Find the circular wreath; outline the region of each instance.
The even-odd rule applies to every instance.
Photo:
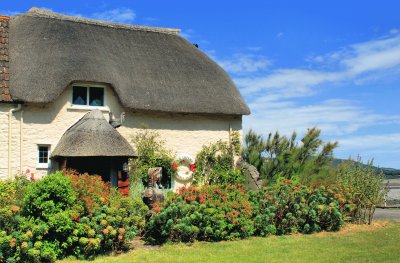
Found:
[[[175,171],[176,169],[175,178],[181,181],[187,181],[193,178],[193,173],[195,172],[195,168],[194,159],[189,156],[180,156],[182,157],[178,158],[177,162],[173,163],[172,167]]]

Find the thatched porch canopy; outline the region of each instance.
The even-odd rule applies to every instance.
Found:
[[[96,109],[86,114],[77,122],[64,133],[56,147],[52,153],[51,158],[64,157],[99,157],[103,156],[110,157],[132,157],[136,156],[135,152],[126,139],[114,128],[106,120],[100,110]]]

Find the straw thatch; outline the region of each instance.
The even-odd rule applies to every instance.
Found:
[[[61,15],[39,9],[33,9],[26,13],[12,17],[10,21],[9,45],[10,59],[10,89],[13,100],[37,103],[47,103],[55,100],[72,81],[90,81],[110,84],[124,107],[139,111],[243,115],[251,112],[233,82],[224,70],[202,52],[186,40],[178,35],[178,30],[116,24]]]
[[[136,155],[133,149],[124,137],[107,122],[100,110],[94,110],[87,113],[77,122],[66,131],[61,138],[58,144],[52,153],[51,158],[61,157],[89,157],[98,156],[121,157],[132,157]]]

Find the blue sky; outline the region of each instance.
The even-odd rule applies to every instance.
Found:
[[[208,1],[70,1],[3,1],[0,12],[9,15],[27,11],[32,6],[47,8],[60,13],[133,24],[178,28],[182,29],[182,35],[218,62],[232,77],[252,110],[252,115],[244,118],[244,130],[253,129],[263,134],[277,130],[284,134],[290,134],[294,129],[301,135],[308,128],[316,126],[322,129],[323,140],[339,141],[339,147],[335,152],[336,156],[342,158],[361,156],[364,160],[373,159],[377,166],[400,168],[400,15],[400,1],[373,1],[369,0],[335,1],[277,1]]]

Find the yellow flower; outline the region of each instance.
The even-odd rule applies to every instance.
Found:
[[[10,247],[13,248],[16,246],[16,242],[17,242],[15,238],[14,238],[10,240]]]
[[[33,234],[32,235],[32,231],[28,230],[26,233],[26,235],[30,238],[32,238]]]
[[[26,250],[28,247],[28,243],[26,242],[22,242],[21,247],[22,250]]]

